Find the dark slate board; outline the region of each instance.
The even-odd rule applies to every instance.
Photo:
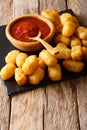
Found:
[[[35,89],[41,87],[48,86],[46,85],[50,84],[54,83],[54,82],[49,79],[46,73],[45,76],[45,77],[42,82],[37,85],[32,85],[28,84],[28,83],[22,86],[17,85],[17,84],[14,78],[12,78],[6,81],[3,81],[5,85],[4,85],[6,93],[8,94],[6,95],[11,95],[16,94],[18,93],[27,91]],[[18,49],[11,45],[11,44],[8,40],[5,35],[5,31],[6,25],[3,26],[1,26],[0,29],[0,70],[5,64],[5,60],[4,60],[6,55],[7,55],[8,52],[14,49]],[[82,72],[78,73],[73,73],[69,72],[62,67],[63,77],[61,81],[57,81],[55,83],[58,82],[57,83],[65,80],[69,80],[70,79],[79,77],[87,74],[87,68],[85,63],[85,66]],[[73,16],[74,14],[73,12],[70,8],[69,10],[61,11],[60,14],[66,12],[68,12],[72,14]],[[40,51],[37,51],[33,52],[28,53],[30,54],[38,54],[39,52]],[[46,72],[47,74],[47,71]]]

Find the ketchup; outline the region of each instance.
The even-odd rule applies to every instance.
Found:
[[[31,37],[33,37],[37,35],[38,35],[40,29],[41,33],[41,38],[43,39],[44,38],[49,34],[50,30],[49,26],[44,22],[42,20],[35,18],[34,18],[30,17],[32,18],[22,19],[16,22],[12,25],[11,32],[12,35],[15,39],[26,42],[34,41],[28,38]]]

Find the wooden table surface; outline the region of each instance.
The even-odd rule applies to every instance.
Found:
[[[60,83],[56,83],[51,85],[45,86],[42,88],[27,92],[18,94],[13,96],[7,96],[5,92],[4,91],[4,85],[2,81],[0,79],[0,130],[87,130],[87,76],[83,76],[81,77],[76,79],[64,81]],[[83,24],[87,26],[87,0],[67,0],[67,2],[64,0],[0,0],[0,25],[2,25],[6,24],[13,18],[20,15],[28,13],[40,13],[42,10],[47,9],[51,9],[64,10],[67,8],[71,8],[76,14],[83,23]],[[0,61],[1,63],[1,58]]]

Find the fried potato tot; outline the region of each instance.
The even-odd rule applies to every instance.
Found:
[[[61,24],[57,24],[55,27],[55,31],[58,35],[58,33],[62,33],[62,31],[63,25]]]
[[[73,72],[77,72],[77,73],[83,70],[84,66],[84,63],[81,61],[68,60],[64,60],[63,63],[64,68],[68,70],[69,71]]]
[[[42,15],[47,18],[55,24],[56,21],[58,25],[60,22],[60,17],[59,13],[56,9],[52,10],[47,9],[49,10],[44,10],[42,11]]]
[[[47,68],[46,67],[46,66],[42,59],[40,58],[38,58],[39,66],[43,69]]]
[[[57,62],[57,58],[51,54],[46,50],[45,49],[43,50],[39,53],[39,58],[43,60],[42,61],[46,64],[45,65],[53,67],[51,66],[54,66]]]
[[[69,13],[64,13],[60,15],[60,20],[62,25],[64,25],[67,21],[71,21],[75,23],[76,27],[78,27],[80,25],[78,19],[74,16]]]
[[[30,55],[25,61],[22,67],[22,69],[26,75],[32,75],[36,70],[39,65],[37,56],[35,55]]]
[[[11,78],[12,77],[13,77],[15,70],[16,66],[12,63],[8,63],[1,69],[0,76],[3,80],[7,80]]]
[[[87,47],[87,40],[82,40],[82,45],[83,47]]]
[[[58,43],[56,47],[54,48],[60,53],[56,54],[56,58],[59,59],[70,59],[71,57],[71,49],[70,49],[63,43]]]
[[[73,21],[73,18],[71,14],[69,13],[64,13],[60,15],[60,20],[62,25],[63,25],[68,21]]]
[[[42,11],[42,15],[47,18],[53,23],[55,27],[55,31],[56,33],[61,32],[62,28],[60,20],[60,15],[58,11],[58,10],[55,9],[51,10],[47,9],[49,10],[44,10]]]
[[[52,67],[48,67],[48,77],[53,81],[58,81],[62,79],[62,73],[60,64],[56,64],[56,65]]]
[[[22,67],[22,66],[27,58],[28,58],[28,55],[26,53],[22,53],[22,52],[18,54],[16,58],[16,64],[18,67]]]
[[[11,51],[6,55],[5,60],[6,63],[11,63],[16,64],[16,59],[17,55],[21,52],[18,50],[13,50]]]
[[[25,85],[23,84],[27,83],[27,76],[26,76],[21,68],[16,68],[15,71],[15,79],[18,85]]]
[[[61,34],[57,34],[57,36],[55,38],[55,42],[58,43],[63,43],[67,46],[69,46],[71,39],[68,37],[66,37]]]
[[[87,48],[86,47],[82,47],[83,55],[83,60],[87,61]]]
[[[75,33],[80,39],[87,40],[87,27],[80,26],[76,29]]]
[[[71,56],[72,60],[82,60],[83,56],[83,53],[82,48],[79,44],[78,46],[75,46],[71,48]]]
[[[71,39],[71,45],[70,43],[71,48],[74,46],[80,45],[81,47],[81,43],[80,38],[79,38],[76,36],[72,36]]]
[[[80,26],[80,24],[78,20],[74,15],[73,18],[73,22],[75,23],[76,27],[76,28]]]
[[[76,27],[75,23],[71,21],[67,21],[64,25],[62,31],[62,35],[64,35],[66,37],[71,37],[75,32]]]
[[[45,73],[43,69],[39,67],[38,67],[34,73],[32,75],[28,76],[28,80],[30,84],[36,85],[40,83],[41,81],[42,80],[43,80]]]

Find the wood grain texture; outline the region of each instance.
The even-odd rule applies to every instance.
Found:
[[[1,0],[0,1],[0,25],[4,25],[8,23],[10,19],[11,21],[13,12],[12,8],[13,2],[12,4],[13,0],[3,0],[5,1]]]
[[[87,130],[87,76],[86,76],[82,79],[81,77],[78,81],[77,86],[77,95],[78,109],[79,113],[80,127],[81,130]]]
[[[39,9],[40,7],[40,13],[42,10],[49,9],[57,9],[59,11],[67,9],[66,8],[65,0],[42,0],[44,1],[40,0],[40,4],[39,2],[40,6]]]
[[[73,87],[73,82],[66,81],[58,84],[50,85],[46,87],[37,89],[34,91],[29,92],[25,93],[15,96],[12,98],[11,111],[11,115],[10,130],[49,130],[79,130],[78,117],[77,108],[76,93],[76,89],[74,85]],[[66,82],[66,86],[65,84]]]
[[[76,14],[79,18],[82,24],[86,26],[87,26],[87,0],[72,0],[74,1],[70,0],[66,0],[69,2],[67,2],[68,4],[68,8],[71,8]]]
[[[15,17],[25,14],[33,13],[31,14],[35,13],[38,13],[38,0],[25,0],[27,1],[21,0],[13,0],[13,17]]]
[[[13,97],[12,100],[11,115],[10,130],[43,130],[43,110],[44,94],[44,90],[42,87],[41,89],[37,89],[37,90],[21,94],[18,95]]]
[[[0,78],[0,130],[8,130],[9,129],[9,125],[10,111],[10,99],[7,95],[6,97],[6,93],[4,91],[4,84],[2,80]]]
[[[72,81],[70,82],[71,81],[68,81],[64,82],[57,84],[52,85],[46,88],[45,103],[44,116],[45,114],[44,121],[44,129],[47,130],[79,130],[78,119],[77,109],[76,96],[76,89],[73,82]]]

